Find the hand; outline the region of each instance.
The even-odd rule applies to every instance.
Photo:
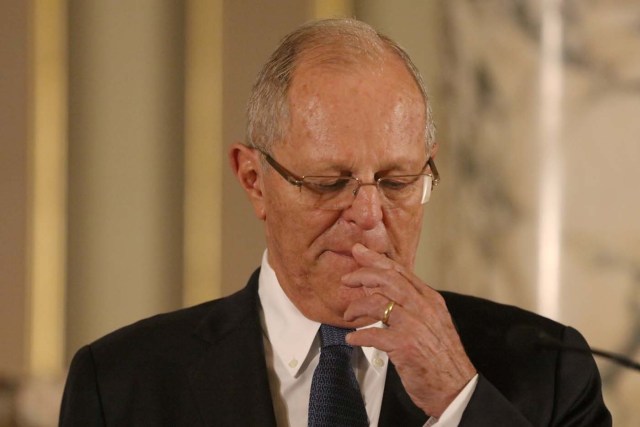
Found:
[[[363,286],[368,289],[367,296],[352,302],[345,312],[344,319],[349,322],[366,317],[381,319],[390,301],[396,301],[388,320],[388,328],[369,328],[356,331],[347,336],[348,344],[359,346],[371,346],[388,353],[406,390],[413,402],[430,416],[439,417],[477,372],[465,352],[442,296],[398,263],[357,243],[352,249],[353,257],[362,267],[342,277],[343,283],[348,286]]]

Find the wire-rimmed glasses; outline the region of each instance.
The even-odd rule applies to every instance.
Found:
[[[425,203],[429,200],[432,190],[441,180],[433,159],[429,157],[422,168],[420,173],[411,175],[392,175],[376,178],[374,182],[364,182],[353,176],[299,176],[291,172],[275,160],[271,155],[256,147],[266,160],[287,182],[298,187],[304,195],[303,201],[310,207],[327,210],[340,210],[348,208],[362,186],[374,185],[378,188],[384,207],[392,208],[410,207]],[[428,167],[431,173],[425,173]]]

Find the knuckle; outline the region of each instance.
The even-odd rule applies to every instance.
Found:
[[[439,308],[445,308],[446,310],[446,303],[443,296],[438,292],[434,292],[433,295],[432,300],[433,298],[433,304],[434,304]]]

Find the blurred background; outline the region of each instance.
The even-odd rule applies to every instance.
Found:
[[[402,43],[422,71],[432,99],[441,147],[437,158],[442,181],[427,207],[416,272],[434,287],[468,293],[527,308],[578,328],[592,345],[640,358],[640,119],[640,3],[636,0],[333,0],[0,0],[0,426],[55,426],[66,369],[75,351],[82,345],[138,319],[228,294],[242,287],[260,259],[264,246],[262,230],[227,165],[226,146],[244,138],[244,107],[257,70],[286,32],[315,17],[356,16]],[[639,426],[640,374],[599,361],[607,403],[617,426]]]

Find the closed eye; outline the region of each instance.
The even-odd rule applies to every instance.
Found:
[[[379,180],[379,186],[386,190],[397,191],[402,190],[406,188],[412,184],[416,182],[420,175],[416,176],[392,177],[383,178]]]
[[[305,177],[302,181],[304,186],[310,190],[320,194],[326,194],[340,192],[346,188],[352,180],[351,178],[339,177]]]

